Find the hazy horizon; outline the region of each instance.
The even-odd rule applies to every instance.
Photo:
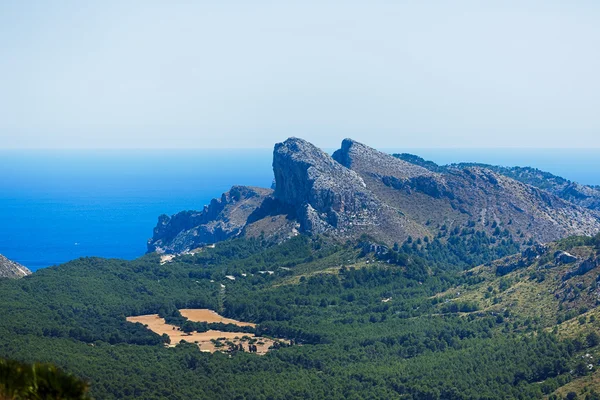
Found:
[[[117,152],[122,151],[148,151],[152,152],[171,151],[208,151],[212,150],[227,151],[242,151],[265,150],[272,151],[275,144],[286,140],[285,139],[276,141],[270,146],[222,147],[0,147],[0,152],[18,152],[22,151],[26,152],[47,151],[51,152],[90,151],[108,152],[113,151]],[[387,153],[410,153],[416,155],[420,155],[414,152],[431,150],[442,151],[446,150],[451,151],[467,150],[474,152],[481,150],[491,151],[495,150],[500,151],[526,151],[531,150],[536,151],[559,151],[563,150],[572,151],[596,151],[600,148],[590,147],[512,147],[508,146],[480,147],[457,146],[437,147],[433,146],[413,147],[378,147],[370,146],[368,141],[361,141],[359,142],[380,151]],[[331,153],[341,147],[327,147],[317,146],[322,150]]]
[[[499,4],[448,1],[409,3],[336,1],[271,3],[259,1],[251,4],[234,1],[185,3],[141,2],[5,2],[0,5],[0,77],[0,148],[268,148],[290,136],[302,137],[323,148],[334,148],[346,136],[379,148],[600,148],[600,57],[594,49],[600,41],[600,3],[586,1],[575,4],[537,1],[525,2],[510,1]]]

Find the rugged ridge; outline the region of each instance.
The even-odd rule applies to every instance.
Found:
[[[547,191],[565,200],[588,209],[596,210],[600,210],[600,188],[593,186],[583,185],[535,168],[529,167],[507,167],[476,163],[458,163],[446,165],[439,165],[431,161],[426,160],[418,156],[406,153],[394,154],[395,157],[415,165],[423,167],[434,172],[447,172],[453,169],[463,169],[473,167],[477,167],[494,171],[499,174]]]
[[[0,254],[0,278],[20,278],[31,274],[32,273],[29,269],[22,265],[16,262],[10,260],[4,256]]]
[[[366,173],[377,176],[394,176],[400,179],[408,179],[425,176],[429,177],[433,177],[437,175],[427,169],[404,161],[377,150],[351,139],[344,139],[341,144],[341,148],[333,153],[332,158],[342,165],[349,169],[356,171],[361,176]]]
[[[245,227],[250,216],[273,191],[269,189],[240,186],[235,186],[225,193],[218,199],[213,199],[209,205],[204,206],[203,211],[183,211],[172,216],[160,215],[157,225],[154,229],[153,236],[148,242],[148,252],[179,253],[189,251],[202,246],[215,243],[241,234]]]
[[[368,213],[381,208],[382,204],[368,189],[360,176],[335,162],[330,156],[315,146],[301,139],[291,138],[275,145],[273,160],[273,167],[275,178],[275,188],[274,197],[283,203],[288,205],[294,209],[303,231],[321,233],[330,229],[335,229],[350,226],[350,219],[360,219],[369,218]]]
[[[600,230],[600,213],[576,205],[554,194],[479,166],[432,169],[403,160],[349,139],[344,140],[340,149],[331,156],[307,141],[297,138],[291,138],[275,145],[273,154],[274,190],[236,186],[199,212],[189,211],[171,216],[161,216],[148,245],[148,251],[177,253],[237,236],[263,236],[284,239],[300,232],[311,234],[327,234],[343,240],[355,238],[365,234],[389,245],[402,242],[409,237],[435,236],[451,229],[469,229],[483,231],[498,238],[512,237],[518,242],[548,242],[572,235],[594,235]]]
[[[295,214],[300,224],[301,231],[312,234],[326,232],[343,239],[357,237],[363,234],[368,234],[387,242],[404,239],[410,235],[426,235],[427,231],[409,220],[401,213],[381,200],[375,193],[368,189],[362,176],[338,162],[332,157],[307,141],[296,138],[291,138],[276,145],[274,151],[275,197],[278,201],[295,209]]]
[[[339,152],[334,153],[334,157],[355,171],[364,179],[368,188],[390,205],[400,210],[417,223],[450,227],[474,223],[480,229],[492,233],[499,227],[515,236],[547,242],[571,235],[593,235],[600,229],[599,214],[568,202],[550,193],[499,174],[490,170],[478,167],[452,168],[439,173],[404,161],[346,138]]]

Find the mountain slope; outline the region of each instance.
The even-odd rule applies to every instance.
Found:
[[[368,188],[364,180],[359,174],[337,162],[330,156],[310,143],[298,138],[291,138],[275,146],[273,166],[275,175],[275,188],[274,196],[277,201],[294,209],[302,231],[313,234],[328,233],[340,238],[355,238],[363,234],[369,234],[388,242],[405,239],[409,235],[419,235],[426,234],[426,230],[389,205]]]
[[[523,232],[525,238],[545,242],[574,234],[594,234],[598,229],[598,215],[576,206],[546,192],[482,168],[474,167],[449,170],[441,173],[431,171],[408,163],[348,139],[343,142],[341,149],[334,153],[334,157],[361,176],[369,188],[388,204],[400,210],[412,220],[422,224],[429,222],[440,225],[464,225],[474,221],[477,227],[483,230],[492,231],[500,225],[516,237]]]
[[[563,199],[583,207],[595,210],[600,210],[600,188],[587,185],[582,185],[544,171],[530,167],[507,167],[478,163],[458,163],[442,166],[412,154],[403,153],[401,154],[394,154],[395,157],[415,165],[423,167],[435,172],[444,172],[454,169],[462,169],[472,167],[476,167],[491,170],[497,173],[527,184],[547,191]]]
[[[298,231],[310,234],[329,234],[341,240],[354,239],[365,234],[389,245],[403,242],[409,237],[435,236],[451,229],[475,229],[500,238],[508,236],[521,243],[530,241],[547,242],[571,235],[592,235],[600,231],[600,214],[564,200],[555,195],[484,168],[476,167],[439,169],[435,171],[399,159],[349,139],[344,140],[340,149],[330,156],[310,143],[298,138],[291,138],[275,145],[273,156],[275,191],[234,188],[236,192],[242,191],[247,194],[236,197],[226,193],[200,213],[192,212],[161,218],[149,245],[149,249],[176,253],[239,235],[263,235],[280,240],[294,236]]]
[[[0,278],[20,278],[31,274],[31,271],[22,265],[12,261],[0,254]]]
[[[231,190],[223,194],[220,199],[214,199],[201,211],[184,211],[171,216],[161,215],[153,233],[153,238],[148,241],[148,252],[156,251],[160,253],[178,253],[192,250],[203,245],[210,244],[240,235],[246,226],[249,218],[273,191],[268,189],[238,186],[233,186]]]
[[[467,271],[468,276],[478,283],[467,288],[454,288],[445,293],[444,297],[453,301],[476,302],[482,311],[503,312],[507,309],[523,318],[532,318],[547,327],[552,327],[597,307],[600,296],[600,289],[597,284],[600,270],[600,234],[594,238],[586,237],[574,237],[546,244],[538,244],[528,248],[518,254],[511,255]]]

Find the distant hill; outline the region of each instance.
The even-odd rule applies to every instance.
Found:
[[[22,265],[12,261],[0,254],[0,278],[20,278],[31,274],[31,271]]]
[[[148,251],[180,253],[230,238],[244,236],[252,237],[261,236],[279,241],[300,233],[329,235],[342,240],[355,239],[365,234],[390,246],[411,237],[438,237],[453,229],[467,229],[484,232],[498,240],[513,240],[519,243],[548,242],[572,235],[595,235],[600,229],[600,213],[594,209],[594,188],[577,186],[561,178],[532,169],[502,169],[466,164],[441,167],[414,156],[391,156],[350,139],[344,140],[340,149],[331,156],[305,140],[291,138],[275,145],[273,156],[275,190],[243,187],[235,187],[199,212],[188,211],[171,216],[161,216],[148,245]]]
[[[453,169],[462,169],[475,167],[487,169],[516,180],[547,191],[563,199],[583,207],[595,210],[600,210],[600,186],[583,185],[535,168],[529,167],[507,167],[478,163],[457,163],[441,166],[433,162],[412,154],[403,153],[401,154],[394,154],[393,156],[406,162],[426,168],[432,171],[442,173],[447,172]]]

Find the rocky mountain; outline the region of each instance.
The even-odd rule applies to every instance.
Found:
[[[240,235],[248,223],[249,218],[272,193],[273,190],[253,187],[235,186],[218,199],[213,199],[209,205],[204,206],[203,211],[184,211],[171,216],[161,215],[153,233],[153,238],[148,241],[148,252],[156,251],[160,253],[178,253],[192,250],[203,245],[217,242]]]
[[[387,204],[370,189],[360,174],[344,165],[315,146],[301,139],[291,138],[275,146],[273,164],[276,188],[274,194],[276,201],[293,210],[303,232],[316,233],[331,233],[342,238],[351,237],[366,233],[388,241],[411,234],[417,235],[427,233],[424,229]]]
[[[275,145],[273,156],[275,190],[243,187],[235,187],[199,212],[189,211],[171,216],[161,216],[148,245],[148,251],[181,252],[236,236],[257,236],[262,234],[279,240],[295,235],[298,231],[310,234],[327,234],[343,240],[356,238],[364,234],[388,244],[401,243],[409,237],[435,236],[444,231],[467,228],[485,232],[498,238],[511,237],[520,242],[547,242],[571,235],[592,235],[600,231],[600,214],[572,203],[556,195],[487,168],[468,166],[436,169],[400,159],[349,139],[344,140],[340,149],[331,156],[310,143],[297,137]]]
[[[20,278],[31,274],[31,271],[22,265],[13,261],[12,261],[0,254],[0,278]]]
[[[432,171],[441,173],[446,172],[452,169],[461,169],[475,167],[491,170],[497,173],[530,185],[547,191],[563,199],[586,208],[594,210],[600,210],[600,189],[596,186],[583,185],[535,168],[529,167],[507,167],[476,163],[458,163],[441,166],[433,162],[411,154],[404,153],[400,154],[394,154],[395,157],[407,162],[426,168]]]

